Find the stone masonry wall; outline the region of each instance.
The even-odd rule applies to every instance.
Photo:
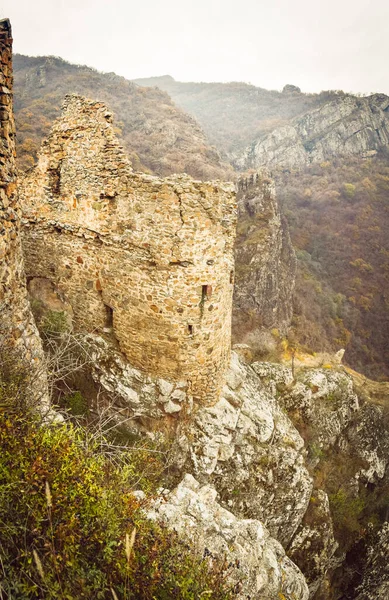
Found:
[[[12,34],[9,19],[0,20],[0,51],[1,57],[0,86],[0,362],[9,360],[11,367],[18,368],[16,363],[20,360],[20,365],[31,378],[31,400],[35,402],[47,400],[47,384],[43,364],[43,356],[40,341],[30,309],[27,296],[23,260],[20,239],[20,222],[21,212],[16,193],[15,142],[15,133],[12,90],[13,81],[12,66]]]
[[[24,245],[28,277],[48,277],[72,308],[75,328],[79,330],[113,335],[126,357],[135,367],[171,380],[186,380],[193,398],[206,402],[216,401],[221,389],[230,354],[230,335],[234,266],[233,249],[236,221],[235,194],[231,185],[198,182],[183,174],[163,179],[134,172],[114,133],[111,115],[104,104],[73,95],[66,97],[61,118],[56,122],[48,139],[43,144],[37,167],[25,177],[19,189],[25,215]]]

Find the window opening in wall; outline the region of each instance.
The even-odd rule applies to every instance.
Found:
[[[106,319],[105,326],[108,328],[113,328],[113,309],[109,306],[105,304],[104,304],[106,312]]]
[[[49,169],[48,172],[49,185],[51,189],[52,195],[53,197],[57,197],[60,195],[61,187],[60,175],[61,169],[61,163],[59,163],[57,167]]]
[[[202,300],[203,302],[211,297],[212,293],[212,286],[207,284],[202,286]]]
[[[188,324],[188,332],[190,336],[191,334],[191,337],[194,333],[194,326],[192,324]]]

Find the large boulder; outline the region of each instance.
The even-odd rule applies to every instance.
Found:
[[[207,556],[209,560],[213,558],[224,559],[228,565],[228,578],[232,585],[237,599],[276,600],[282,598],[286,600],[308,600],[308,588],[303,575],[293,562],[287,557],[283,548],[269,533],[259,520],[251,519],[239,519],[218,504],[216,490],[211,486],[203,486],[190,475],[186,475],[182,481],[173,491],[160,496],[152,509],[148,512],[148,516],[165,524],[174,529],[189,541],[203,556]]]

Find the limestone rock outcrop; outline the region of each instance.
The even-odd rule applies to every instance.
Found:
[[[104,104],[73,95],[66,97],[62,116],[55,124],[49,137],[43,144],[37,167],[27,174],[19,186],[24,213],[24,251],[28,278],[48,278],[72,309],[74,329],[88,333],[104,333],[119,344],[121,350],[133,366],[153,375],[176,381],[186,380],[191,395],[197,400],[213,402],[219,395],[230,356],[230,336],[234,265],[233,249],[236,220],[235,192],[231,184],[197,182],[184,174],[164,179],[134,172],[114,133],[111,114]]]
[[[233,336],[235,342],[246,342],[254,348],[261,343],[256,339],[261,331],[276,328],[284,335],[291,322],[293,311],[293,295],[296,271],[296,257],[291,243],[287,224],[282,214],[275,193],[275,185],[266,169],[260,172],[239,180],[237,196],[238,206],[238,220],[235,256],[236,272],[233,308]]]
[[[256,168],[260,166],[279,167],[285,169],[298,169],[315,162],[320,162],[334,156],[338,158],[351,155],[372,156],[389,144],[389,97],[383,94],[375,94],[366,98],[359,98],[351,96],[342,96],[290,121],[287,125],[274,129],[271,133],[260,138],[247,147],[245,151],[235,158],[234,163],[238,169]]]
[[[355,600],[386,600],[389,596],[389,563],[388,559],[389,553],[389,524],[387,521],[382,527],[374,542],[369,548],[367,561],[365,567],[363,580],[357,591],[358,593]]]
[[[187,381],[171,381],[150,375],[135,368],[124,358],[121,352],[105,339],[97,335],[89,334],[84,337],[84,343],[88,348],[91,359],[90,369],[92,377],[98,387],[107,397],[111,406],[110,414],[113,423],[125,425],[126,429],[137,434],[148,431],[147,426],[153,419],[157,430],[159,420],[167,417],[176,418],[184,412],[186,416],[192,413],[193,399],[188,390]]]
[[[266,529],[257,519],[239,519],[218,504],[216,490],[211,486],[203,486],[190,475],[186,475],[180,484],[172,492],[162,495],[148,514],[150,518],[158,519],[174,529],[192,543],[196,549],[209,559],[213,557],[225,558],[228,564],[228,580],[234,588],[234,597],[240,600],[254,598],[260,600],[278,600],[282,597],[286,600],[308,600],[309,595],[307,585],[301,572],[287,556],[281,545],[271,537]]]
[[[307,511],[293,538],[292,542],[287,548],[288,556],[297,564],[303,566],[310,593],[312,599],[325,579],[329,571],[342,563],[342,557],[334,557],[339,545],[335,538],[328,496],[323,490],[318,489],[313,491]]]
[[[22,369],[23,377],[29,382],[29,392],[32,403],[42,405],[47,403],[47,384],[41,344],[32,315],[28,301],[20,236],[20,227],[21,213],[17,193],[15,158],[15,130],[13,112],[12,35],[10,22],[5,19],[0,21],[0,51],[1,55],[0,90],[0,257],[0,362],[2,366],[11,360],[10,369]]]
[[[181,435],[177,462],[181,464],[181,469],[192,473],[199,481],[214,485],[224,503],[234,514],[261,520],[269,530],[271,535],[285,545],[290,541],[306,512],[312,489],[312,481],[305,465],[305,449],[303,439],[278,404],[275,396],[267,392],[256,372],[256,363],[250,366],[243,363],[234,352],[221,399],[214,406],[200,409],[196,413],[193,425]]]

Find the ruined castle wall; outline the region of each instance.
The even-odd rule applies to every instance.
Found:
[[[122,351],[133,365],[150,373],[174,380],[187,380],[190,391],[197,400],[213,402],[220,393],[229,359],[234,260],[233,253],[236,219],[235,195],[230,185],[195,182],[185,174],[165,179],[134,173],[114,134],[110,114],[103,104],[89,101],[77,96],[66,98],[63,113],[42,149],[37,168],[25,178],[20,190],[25,212],[25,252],[28,276],[49,278],[72,306],[75,326],[79,330],[101,332],[116,339]]]
[[[33,384],[31,388],[32,400],[47,400],[46,380],[42,364],[42,351],[39,337],[31,314],[26,291],[24,269],[20,240],[20,222],[21,212],[16,193],[15,142],[15,130],[13,112],[12,89],[13,82],[12,67],[12,35],[10,23],[7,19],[0,21],[0,52],[1,56],[0,87],[0,361],[12,361],[15,368],[18,359],[23,370],[31,376]]]

